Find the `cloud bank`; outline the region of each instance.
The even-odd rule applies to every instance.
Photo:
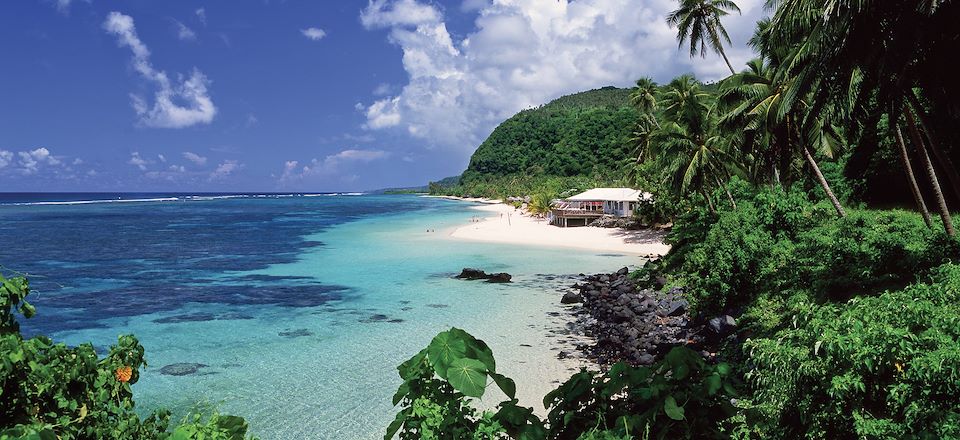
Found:
[[[322,159],[313,159],[301,167],[299,161],[293,160],[285,161],[283,172],[279,179],[281,184],[314,176],[329,177],[339,174],[345,166],[355,164],[362,164],[384,159],[390,157],[390,153],[384,150],[366,149],[346,149],[334,154],[328,155]]]
[[[76,176],[74,167],[84,164],[82,159],[76,158],[71,161],[64,156],[54,155],[47,147],[39,147],[31,150],[17,151],[11,151],[0,149],[0,177],[17,175],[22,176],[54,176],[60,178],[72,178]]]
[[[688,59],[688,50],[678,50],[676,31],[667,26],[665,16],[677,6],[675,0],[471,0],[463,3],[462,10],[477,13],[474,29],[463,38],[455,41],[445,24],[443,12],[435,5],[415,0],[371,0],[361,14],[360,21],[369,30],[386,29],[390,41],[402,49],[402,63],[409,81],[398,94],[383,97],[363,106],[366,119],[365,128],[401,130],[435,147],[452,149],[469,154],[495,125],[520,110],[542,104],[561,95],[609,85],[628,86],[641,76],[649,76],[664,82],[681,73],[693,72],[703,80],[719,79],[728,73],[722,59],[712,55],[705,59]],[[752,55],[745,43],[762,13],[762,0],[740,0],[743,17],[729,16],[724,22],[736,44],[727,51],[734,66],[743,65]]]

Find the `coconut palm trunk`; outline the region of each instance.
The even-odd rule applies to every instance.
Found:
[[[904,112],[913,141],[925,168],[937,201],[940,216],[947,234],[953,238],[955,232],[950,213],[946,204],[941,187],[931,160],[927,152],[911,112],[905,109]]]
[[[925,223],[928,228],[933,228],[930,214],[923,199],[910,161],[908,152],[899,125],[894,124],[895,128],[895,136],[899,146],[901,159],[910,184],[910,187],[918,209],[922,215]],[[891,116],[890,121],[896,120]]]
[[[709,210],[711,214],[716,214],[716,209],[714,204],[712,200],[706,191],[703,187],[702,188],[701,186],[700,191],[702,195],[706,200],[707,201]]]
[[[917,114],[917,118],[920,128],[926,136],[930,149],[934,156],[940,164],[945,173],[954,193],[955,197],[960,201],[960,177],[950,158],[941,148],[937,138],[931,128],[926,114],[915,95],[908,91],[907,95],[913,111]]]
[[[804,145],[803,149],[804,157],[814,172],[816,178],[830,200],[834,207],[840,217],[846,217],[846,212],[833,192],[808,148]]]
[[[736,72],[733,67],[723,49],[722,45],[718,45],[717,50],[725,62],[732,75],[736,75]]]
[[[718,177],[714,175],[714,179],[716,183],[719,187],[723,188],[733,209],[735,210],[737,209],[737,205],[734,198],[733,197],[726,185],[722,184]]]

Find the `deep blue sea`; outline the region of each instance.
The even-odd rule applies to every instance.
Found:
[[[135,333],[145,347],[148,366],[133,390],[141,411],[164,407],[181,417],[193,409],[212,407],[248,418],[253,432],[265,439],[309,438],[354,439],[379,438],[395,412],[389,400],[399,383],[394,367],[424,346],[437,332],[456,325],[486,340],[494,350],[500,371],[518,379],[522,403],[533,406],[574,364],[556,359],[564,318],[548,314],[560,310],[557,289],[582,272],[609,271],[643,262],[635,257],[578,250],[456,241],[448,233],[477,215],[468,203],[409,195],[283,194],[0,194],[0,262],[4,274],[28,273],[38,314],[21,325],[26,335],[45,334],[72,345],[90,341],[103,353],[120,334]],[[462,267],[511,272],[515,283],[498,285],[451,279]],[[201,364],[194,373],[180,376],[161,374],[162,367],[176,363]]]

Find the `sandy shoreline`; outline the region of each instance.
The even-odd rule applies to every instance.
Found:
[[[486,201],[487,205],[475,206],[471,208],[482,212],[486,216],[475,221],[459,227],[450,233],[450,237],[456,239],[540,246],[562,247],[604,252],[646,256],[651,255],[663,255],[669,251],[670,246],[663,243],[664,231],[654,230],[624,230],[612,228],[584,227],[563,228],[547,224],[546,219],[540,219],[524,215],[520,210],[508,205],[496,202]]]

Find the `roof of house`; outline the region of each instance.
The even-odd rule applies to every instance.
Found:
[[[573,201],[639,201],[641,198],[646,199],[652,197],[651,194],[630,188],[595,188],[570,197],[566,200]]]

